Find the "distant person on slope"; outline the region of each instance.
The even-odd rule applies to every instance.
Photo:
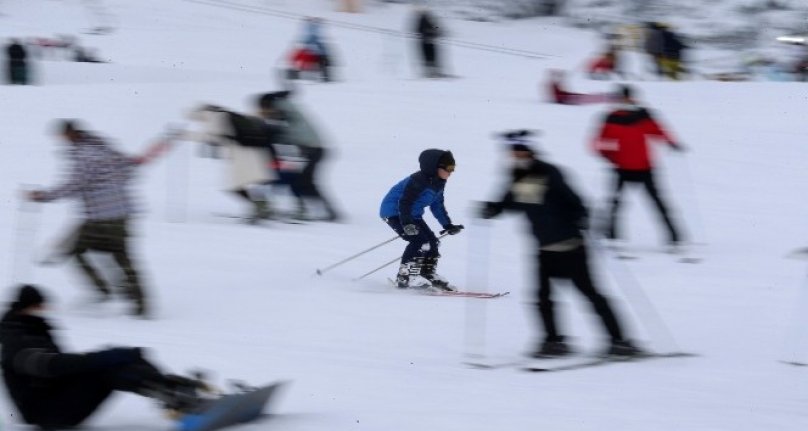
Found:
[[[614,94],[608,93],[596,93],[590,94],[578,93],[567,91],[565,81],[566,74],[563,70],[554,69],[549,71],[549,82],[547,86],[549,91],[549,100],[553,103],[568,105],[579,105],[597,103],[604,103],[615,100]]]
[[[422,59],[423,71],[424,76],[428,78],[438,78],[447,76],[443,71],[440,52],[437,45],[438,39],[444,36],[445,32],[432,12],[425,6],[416,6],[414,32],[418,38],[418,45],[419,53]]]
[[[108,281],[103,278],[85,256],[88,251],[110,253],[124,276],[123,293],[135,304],[131,314],[141,317],[148,317],[148,309],[140,275],[130,255],[130,222],[135,210],[129,186],[137,167],[148,163],[166,150],[171,143],[169,139],[158,142],[140,156],[130,156],[122,154],[108,145],[105,140],[79,126],[75,120],[60,120],[57,131],[69,145],[68,156],[72,163],[67,179],[61,184],[50,190],[36,190],[28,192],[27,199],[39,202],[48,202],[64,198],[80,199],[83,205],[84,219],[73,236],[74,241],[68,248],[67,255],[75,257],[84,273],[91,281],[99,293],[99,300],[107,300],[112,292]]]
[[[47,309],[47,302],[43,292],[35,286],[24,285],[19,287],[16,298],[0,320],[0,344],[2,348],[2,365],[3,379],[10,398],[22,417],[22,421],[45,430],[73,428],[85,421],[115,391],[130,392],[159,400],[166,410],[178,413],[190,412],[204,401],[205,384],[182,376],[166,374],[144,358],[142,348],[118,347],[84,353],[68,353],[63,351],[51,334],[52,326],[42,315]]]
[[[12,39],[6,50],[8,59],[8,81],[10,84],[23,85],[29,84],[30,78],[30,74],[28,60],[28,52],[18,39]]]
[[[429,149],[422,152],[419,157],[420,170],[412,174],[395,184],[381,201],[380,217],[403,239],[408,243],[402,256],[396,282],[398,288],[419,287],[431,287],[441,290],[454,290],[446,280],[435,272],[440,257],[439,248],[440,241],[422,217],[427,206],[443,228],[442,233],[453,235],[460,233],[465,227],[453,224],[444,205],[444,189],[447,181],[455,169],[455,160],[451,152],[438,149]]]
[[[587,211],[580,198],[570,187],[557,167],[537,158],[528,140],[529,131],[518,130],[503,134],[511,156],[510,182],[498,201],[485,202],[480,212],[480,218],[490,219],[505,211],[524,213],[530,224],[532,233],[538,242],[537,301],[537,310],[544,329],[544,338],[531,355],[538,358],[564,356],[572,353],[564,335],[558,328],[553,300],[551,279],[555,278],[571,280],[573,284],[590,303],[600,319],[611,340],[606,355],[629,356],[640,354],[640,350],[626,339],[607,298],[598,292],[590,274],[587,249],[583,233],[588,223]]]
[[[625,183],[638,183],[643,185],[656,206],[668,232],[668,243],[674,251],[682,238],[675,226],[654,180],[652,156],[647,138],[655,138],[663,140],[676,151],[683,151],[683,147],[675,142],[672,138],[653,117],[650,111],[637,103],[632,87],[626,85],[619,87],[620,101],[619,106],[607,114],[593,143],[593,149],[614,166],[615,183],[609,219],[605,234],[610,239],[618,239],[620,235],[617,226],[622,191]]]
[[[302,47],[316,59],[321,75],[322,82],[329,82],[333,80],[331,72],[332,59],[330,51],[322,34],[323,22],[322,18],[312,17],[306,17],[304,24],[304,30],[302,40]]]

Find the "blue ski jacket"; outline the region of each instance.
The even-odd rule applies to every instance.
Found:
[[[393,186],[383,199],[380,208],[380,217],[384,219],[398,216],[402,225],[411,224],[413,220],[422,219],[426,208],[429,207],[433,215],[443,228],[451,224],[451,220],[444,205],[444,190],[446,181],[437,176],[438,164],[440,159],[447,151],[436,149],[429,149],[422,152],[419,157],[420,170],[410,175]]]

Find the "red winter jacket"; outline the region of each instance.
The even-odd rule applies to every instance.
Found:
[[[653,166],[649,146],[648,148],[646,137],[657,137],[664,140],[672,147],[676,148],[675,142],[653,118],[647,109],[632,105],[627,105],[611,112],[606,118],[599,134],[593,142],[593,148],[619,169],[637,171],[651,170]]]

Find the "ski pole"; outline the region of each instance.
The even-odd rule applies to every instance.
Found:
[[[604,256],[606,253],[596,238],[587,232],[585,236],[586,241],[592,245],[599,262],[606,262],[600,266],[606,269],[612,276],[633,310],[637,315],[640,321],[652,337],[656,338],[666,348],[673,352],[678,352],[679,348],[672,334],[636,279],[628,268],[626,264],[621,262],[614,264],[612,256]]]
[[[797,297],[790,321],[783,340],[783,353],[785,357],[781,362],[791,365],[798,366],[806,366],[808,358],[808,348],[807,338],[808,331],[805,330],[805,324],[806,320],[804,311],[808,302],[808,278],[804,278],[797,293]]]
[[[680,181],[685,183],[688,189],[685,194],[688,198],[689,203],[684,212],[687,213],[686,209],[691,209],[687,215],[691,217],[694,233],[690,241],[695,244],[708,242],[703,219],[698,202],[698,196],[696,192],[696,186],[694,182],[690,165],[685,156],[681,155],[680,157],[673,157],[674,160],[679,159],[679,163]]]
[[[472,226],[468,248],[467,286],[471,292],[481,292],[485,290],[489,277],[490,245],[490,220],[475,217],[472,222]],[[487,306],[485,301],[466,301],[464,332],[465,356],[470,359],[480,360],[485,358],[487,319]]]
[[[31,201],[26,196],[20,201],[17,214],[17,219],[15,223],[15,238],[12,247],[12,284],[16,284],[24,281],[30,279],[34,237],[37,230],[41,208],[39,204]],[[27,187],[22,190],[28,189]]]
[[[360,276],[353,279],[352,281],[358,281],[392,264],[401,259],[401,257],[397,257],[392,260]],[[448,235],[448,233],[443,233],[437,238],[442,238]],[[393,240],[392,239],[385,242],[389,242]],[[444,230],[440,232],[445,232]]]
[[[369,248],[346,258],[329,266],[324,268],[320,268],[316,269],[316,275],[321,275],[326,272],[339,266],[350,261],[371,251],[378,248],[399,238],[399,236],[397,235],[393,237]]]

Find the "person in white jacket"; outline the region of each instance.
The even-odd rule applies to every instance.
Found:
[[[275,180],[275,176],[270,168],[271,155],[269,150],[271,142],[267,142],[267,148],[241,145],[234,137],[235,132],[231,119],[231,114],[222,108],[212,105],[202,105],[192,110],[189,115],[190,119],[202,123],[202,130],[188,133],[188,139],[225,148],[225,156],[228,160],[229,176],[227,190],[249,201],[253,208],[253,213],[248,217],[250,221],[256,223],[262,219],[269,219],[271,213],[265,186]]]

